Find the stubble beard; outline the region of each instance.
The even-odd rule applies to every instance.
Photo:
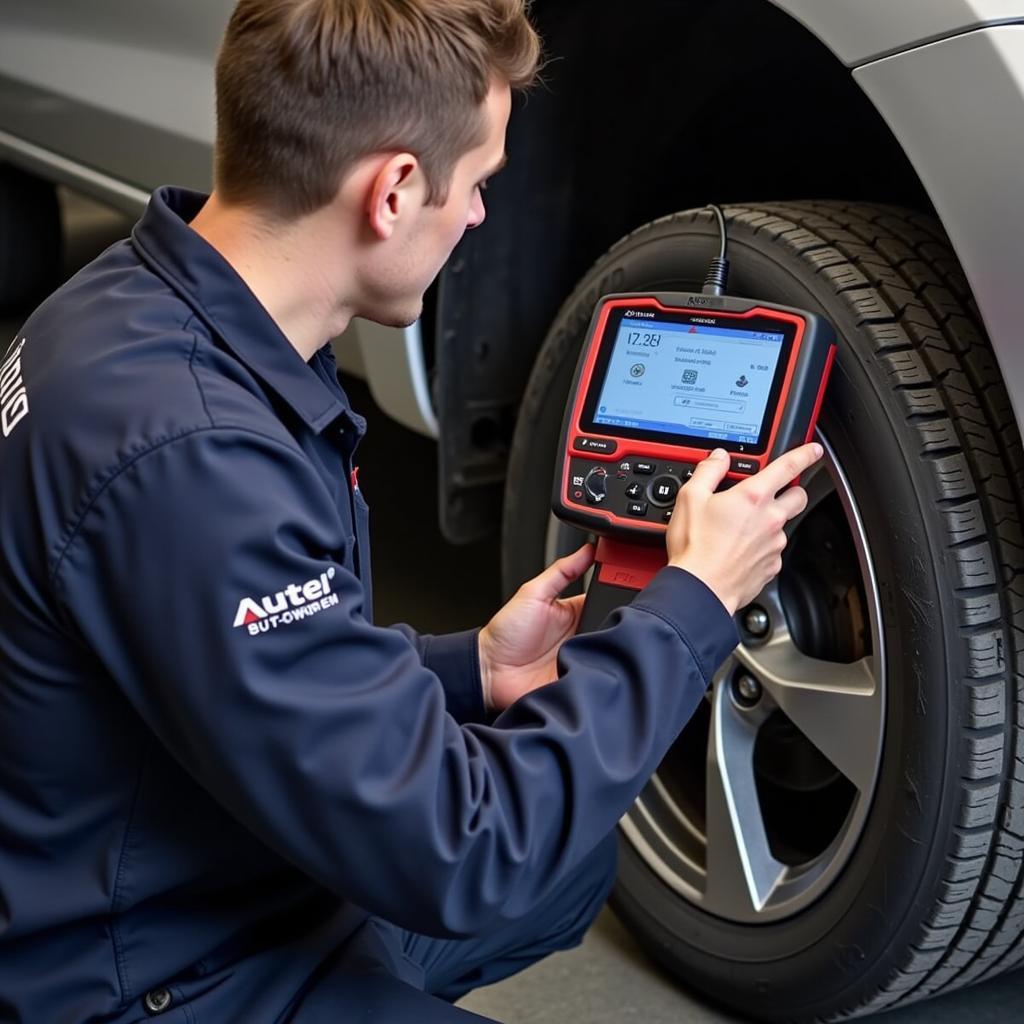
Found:
[[[389,307],[382,308],[369,318],[384,326],[399,329],[404,329],[413,325],[422,315],[424,302],[421,294],[415,301],[415,306],[412,302],[404,303],[395,303]]]

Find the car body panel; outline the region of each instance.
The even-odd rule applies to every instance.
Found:
[[[964,269],[990,337],[1019,425],[1024,417],[1024,347],[1019,343],[1024,316],[1024,290],[1021,286],[1020,258],[1024,244],[1024,193],[1020,184],[1024,167],[1024,25],[1003,25],[946,39],[857,68],[853,75],[889,123],[929,194]]]
[[[988,25],[1024,20],[1024,4],[1019,0],[918,0],[914,2],[886,0],[770,0],[777,6],[799,21],[825,43],[842,62],[851,67],[909,48]]]
[[[210,146],[214,138],[213,69],[214,53],[233,6],[232,0],[148,0],[143,4],[128,4],[118,0],[92,0],[87,4],[49,0],[4,0],[0,38],[0,67],[6,75],[94,107]]]
[[[5,137],[0,142],[0,156],[52,179],[66,183],[133,216],[140,215],[152,189],[166,182],[202,189],[209,187],[211,152],[210,145],[167,130],[160,126],[80,102],[76,97],[42,89],[9,76],[6,64],[0,61],[0,129]]]

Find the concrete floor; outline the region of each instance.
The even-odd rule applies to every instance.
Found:
[[[436,445],[399,427],[378,411],[360,381],[345,381],[354,405],[370,419],[370,430],[360,454],[360,483],[373,510],[376,619],[382,623],[407,621],[425,632],[456,630],[483,623],[500,602],[497,544],[489,542],[458,548],[446,544],[438,532],[436,510]],[[646,1024],[734,1024],[741,1019],[707,1007],[652,965],[610,912],[606,910],[579,949],[555,955],[513,978],[471,994],[460,1004],[475,1013],[515,1024],[553,1024],[570,1020],[607,1024],[640,1020]],[[899,1011],[861,1020],[903,1024],[950,1024],[968,1020],[975,1024],[1007,1024],[1024,1019],[1024,977],[1017,974]],[[68,275],[113,241],[127,233],[128,222],[87,201],[66,193],[62,198],[69,232],[65,268]],[[420,498],[411,520],[389,491],[392,465],[401,460],[403,487]],[[413,572],[427,565],[433,579],[444,579],[444,594],[416,586]],[[0,318],[0,338],[12,338],[25,316],[18,314]]]

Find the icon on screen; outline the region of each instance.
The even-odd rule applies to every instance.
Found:
[[[696,326],[691,326],[689,329],[688,333],[692,334],[697,333],[698,333]]]
[[[644,364],[640,363],[636,363],[631,366],[630,371],[630,375],[635,378],[638,378],[644,375],[646,369]]]
[[[738,388],[745,388],[749,382],[745,375],[741,375],[735,382]]]
[[[690,369],[683,372],[682,381],[685,384],[691,384],[695,383],[698,377],[698,371]]]

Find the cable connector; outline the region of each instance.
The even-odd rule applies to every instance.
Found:
[[[703,295],[723,296],[728,278],[729,260],[722,258],[716,257],[711,260],[702,290]]]
[[[720,248],[719,255],[711,260],[702,289],[703,294],[718,296],[723,295],[727,285],[729,269],[729,262],[726,257],[727,243],[727,231],[724,216],[721,209],[717,205],[709,204],[707,208],[712,211],[718,222],[720,238]]]

